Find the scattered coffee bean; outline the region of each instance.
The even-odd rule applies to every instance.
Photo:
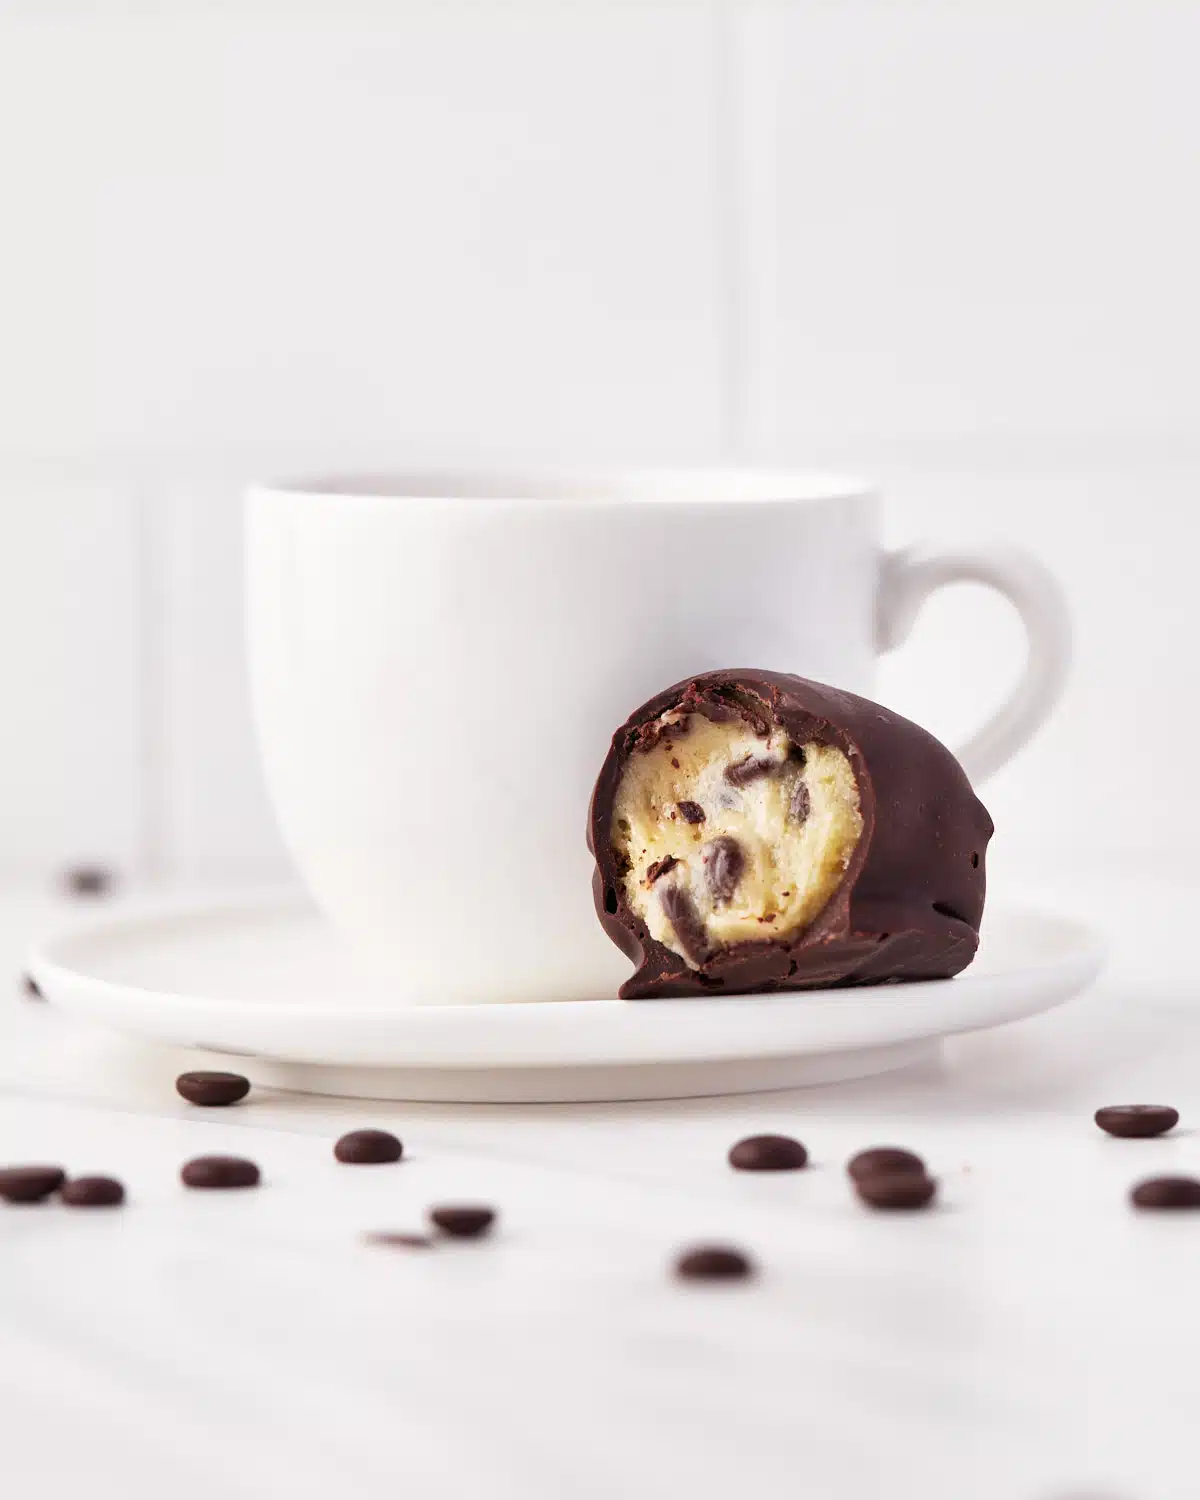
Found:
[[[42,1201],[60,1188],[66,1177],[66,1173],[61,1167],[44,1165],[14,1166],[0,1169],[0,1198],[11,1203],[32,1203]]]
[[[176,1089],[182,1098],[195,1105],[209,1107],[220,1107],[232,1105],[246,1097],[250,1090],[250,1081],[244,1076],[229,1072],[200,1070],[182,1073],[176,1080]]]
[[[496,1213],[492,1208],[480,1205],[444,1205],[432,1208],[429,1213],[430,1220],[443,1234],[456,1238],[478,1238],[489,1232],[495,1221]]]
[[[698,824],[705,821],[705,812],[701,805],[694,801],[684,800],[677,804],[678,813],[688,824]]]
[[[855,1188],[861,1200],[872,1208],[882,1210],[916,1210],[926,1208],[935,1197],[937,1186],[935,1179],[910,1171],[897,1172],[878,1172],[855,1179]]]
[[[1125,1105],[1104,1107],[1096,1111],[1094,1118],[1097,1125],[1104,1131],[1112,1136],[1124,1138],[1150,1138],[1162,1135],[1173,1128],[1179,1122],[1179,1111],[1171,1107],[1158,1105]]]
[[[349,1164],[380,1164],[396,1162],[401,1159],[403,1148],[400,1140],[388,1132],[376,1129],[360,1129],[343,1135],[334,1145],[334,1155],[338,1161]]]
[[[787,1136],[766,1134],[746,1138],[736,1143],[728,1152],[728,1160],[733,1167],[747,1171],[784,1171],[802,1169],[807,1164],[808,1154],[804,1144]]]
[[[724,772],[724,779],[731,785],[739,788],[776,773],[781,769],[780,763],[771,759],[748,756],[727,766]]]
[[[926,1171],[925,1164],[921,1158],[914,1153],[903,1148],[889,1147],[877,1147],[860,1152],[847,1163],[847,1173],[854,1180],[880,1173],[913,1173],[924,1176]]]
[[[124,1200],[125,1192],[123,1185],[115,1179],[105,1176],[87,1176],[69,1180],[61,1187],[60,1198],[63,1203],[75,1207],[104,1207],[120,1205]]]
[[[811,811],[811,795],[807,784],[802,780],[797,780],[790,800],[788,815],[790,820],[797,825],[802,826],[809,818]]]
[[[651,885],[662,876],[668,873],[680,863],[677,857],[670,855],[666,855],[661,859],[653,862],[647,869],[645,879],[647,885]]]
[[[1200,1208],[1200,1180],[1184,1176],[1166,1176],[1144,1180],[1137,1184],[1131,1192],[1132,1203],[1139,1208],[1158,1210],[1191,1209]]]
[[[45,998],[41,989],[34,978],[31,974],[26,973],[23,978],[22,991],[28,999],[41,1000]]]
[[[726,905],[734,894],[742,877],[745,866],[744,854],[736,839],[727,835],[722,835],[706,843],[700,852],[706,880],[716,905]]]
[[[662,890],[659,899],[663,912],[672,926],[678,944],[688,958],[698,966],[704,962],[709,953],[707,933],[704,923],[689,893],[678,886],[668,886]]]
[[[747,1255],[732,1247],[713,1245],[695,1247],[681,1254],[676,1260],[675,1271],[679,1278],[689,1280],[730,1280],[747,1278],[754,1273],[754,1265]]]
[[[198,1189],[237,1189],[257,1186],[260,1181],[260,1170],[254,1162],[243,1158],[219,1155],[196,1157],[186,1163],[181,1170],[181,1179],[186,1186]]]
[[[405,1248],[432,1248],[434,1242],[429,1236],[420,1234],[384,1231],[368,1232],[364,1237],[368,1244],[384,1247]]]
[[[115,881],[111,871],[101,866],[82,865],[68,869],[63,876],[63,885],[68,894],[75,896],[88,897],[102,896],[109,893]]]

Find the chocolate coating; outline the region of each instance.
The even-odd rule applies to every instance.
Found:
[[[976,953],[985,895],[985,851],[994,826],[953,755],[926,730],[869,700],[786,673],[725,669],[680,681],[646,702],[616,731],[593,793],[587,841],[596,861],[593,889],[598,916],[607,934],[638,967],[618,992],[627,999],[714,995],[903,982],[951,977],[967,966]],[[863,827],[840,884],[816,918],[800,931],[705,951],[696,969],[654,937],[628,903],[611,836],[614,803],[629,759],[661,738],[660,717],[669,712],[700,715],[719,722],[737,715],[764,736],[781,728],[796,747],[811,743],[839,748],[850,761],[857,783]]]

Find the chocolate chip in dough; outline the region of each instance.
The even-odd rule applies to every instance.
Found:
[[[182,1073],[176,1080],[176,1089],[182,1098],[195,1105],[207,1107],[225,1107],[238,1102],[248,1095],[251,1085],[247,1078],[237,1073],[199,1070]]]
[[[60,1200],[66,1205],[76,1207],[112,1207],[124,1203],[125,1189],[119,1181],[107,1176],[94,1175],[75,1178],[64,1183],[60,1190]]]
[[[455,1238],[478,1238],[488,1233],[495,1222],[496,1214],[492,1208],[481,1205],[441,1205],[430,1209],[429,1219],[443,1234]]]
[[[855,1179],[855,1188],[861,1200],[872,1208],[887,1211],[906,1211],[923,1209],[931,1204],[936,1194],[937,1182],[925,1174],[903,1172],[878,1172]]]
[[[705,812],[701,805],[692,800],[685,800],[677,803],[677,808],[680,815],[688,824],[695,825],[705,821]]]
[[[42,1201],[59,1189],[67,1175],[62,1167],[43,1165],[28,1165],[0,1168],[0,1199],[10,1203],[32,1203]]]
[[[903,1148],[891,1147],[875,1147],[858,1153],[847,1163],[847,1172],[854,1181],[880,1173],[896,1174],[908,1172],[924,1176],[926,1171],[924,1161],[914,1153]]]
[[[727,766],[724,772],[724,779],[734,787],[741,788],[755,781],[777,773],[780,768],[780,763],[772,759],[747,756],[742,759]]]
[[[1161,1210],[1192,1209],[1200,1208],[1200,1180],[1185,1176],[1166,1176],[1144,1180],[1136,1185],[1131,1192],[1132,1204],[1140,1209]]]
[[[197,1189],[238,1189],[258,1186],[261,1174],[258,1167],[253,1161],[233,1156],[209,1155],[195,1158],[186,1163],[181,1170],[181,1179],[186,1186]]]
[[[675,1262],[675,1274],[682,1280],[718,1280],[723,1281],[745,1279],[753,1274],[755,1267],[747,1255],[733,1247],[717,1245],[696,1246],[681,1254]]]
[[[728,835],[721,835],[705,844],[701,850],[701,859],[707,884],[716,905],[725,905],[732,899],[745,870],[745,858],[741,847],[735,839]]]
[[[703,963],[709,952],[707,933],[703,922],[689,893],[676,886],[668,886],[662,890],[659,899],[663,912],[672,926],[678,944],[688,958],[697,965]]]
[[[391,1133],[377,1129],[360,1129],[345,1134],[335,1142],[334,1153],[337,1161],[348,1164],[367,1164],[371,1165],[393,1163],[401,1159],[403,1151],[402,1142]]]
[[[797,1170],[807,1166],[808,1154],[804,1145],[795,1139],[781,1135],[765,1134],[746,1138],[736,1143],[728,1152],[728,1160],[733,1167],[746,1171],[784,1171]]]
[[[652,884],[679,864],[680,862],[676,856],[668,854],[661,859],[653,862],[647,867],[645,879],[648,886]]]
[[[801,827],[809,818],[811,811],[811,795],[807,784],[802,780],[797,780],[789,804],[788,816],[790,821]]]
[[[1179,1111],[1169,1105],[1133,1105],[1109,1106],[1096,1111],[1094,1119],[1098,1127],[1110,1135],[1123,1138],[1151,1138],[1159,1136],[1172,1129],[1179,1122]]]

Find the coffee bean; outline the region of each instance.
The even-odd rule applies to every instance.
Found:
[[[1150,1138],[1162,1135],[1173,1128],[1179,1122],[1179,1111],[1171,1107],[1159,1105],[1124,1105],[1104,1107],[1096,1111],[1094,1118],[1097,1125],[1111,1136],[1126,1138]]]
[[[334,1144],[334,1155],[338,1161],[349,1164],[380,1164],[396,1162],[402,1158],[402,1142],[390,1133],[375,1129],[360,1129],[344,1135]]]
[[[228,1072],[202,1070],[182,1073],[176,1080],[176,1089],[182,1098],[195,1105],[209,1107],[221,1107],[234,1104],[246,1097],[250,1090],[250,1081],[242,1075]]]
[[[125,1199],[124,1186],[114,1178],[103,1176],[86,1176],[69,1180],[60,1189],[60,1199],[65,1204],[77,1207],[104,1207],[120,1205]]]
[[[457,1238],[478,1238],[489,1232],[496,1218],[496,1212],[489,1207],[472,1205],[444,1205],[432,1208],[429,1213],[430,1220],[443,1234]]]
[[[698,824],[705,821],[705,813],[701,805],[694,801],[686,800],[677,803],[677,809],[681,817],[689,824]]]
[[[45,998],[41,989],[32,975],[28,973],[24,975],[22,984],[23,992],[28,999],[41,1000]]]
[[[811,795],[807,784],[802,780],[797,780],[790,800],[788,814],[790,821],[801,827],[807,821],[811,812]]]
[[[706,928],[689,893],[678,886],[668,886],[662,890],[659,899],[662,910],[672,926],[677,942],[684,953],[697,967],[704,962],[710,952]]]
[[[15,1166],[0,1169],[0,1198],[11,1203],[32,1203],[42,1201],[59,1189],[67,1176],[62,1167],[43,1165]]]
[[[805,1146],[798,1141],[785,1136],[767,1134],[746,1138],[736,1143],[728,1152],[728,1160],[733,1167],[747,1171],[780,1171],[795,1170],[805,1167],[809,1156]]]
[[[429,1236],[420,1234],[384,1231],[368,1232],[364,1237],[368,1244],[384,1247],[405,1248],[432,1248],[434,1242]]]
[[[855,1188],[861,1200],[872,1208],[882,1210],[916,1210],[926,1208],[935,1197],[937,1186],[935,1179],[910,1171],[897,1172],[878,1172],[855,1179]]]
[[[880,1173],[896,1174],[909,1172],[924,1176],[926,1170],[924,1161],[914,1153],[903,1148],[887,1147],[877,1147],[860,1152],[847,1163],[847,1172],[854,1180]]]
[[[724,778],[730,785],[741,788],[755,781],[777,773],[780,769],[780,763],[770,759],[748,756],[727,766],[724,772]]]
[[[661,859],[652,863],[647,869],[645,879],[647,885],[651,885],[661,877],[677,866],[680,862],[677,857],[669,854]]]
[[[195,1158],[187,1162],[181,1170],[182,1182],[189,1187],[199,1189],[232,1189],[254,1187],[260,1183],[260,1170],[253,1161],[233,1156],[209,1155]]]
[[[725,1280],[744,1279],[754,1274],[754,1265],[747,1255],[731,1246],[707,1245],[693,1248],[681,1254],[676,1260],[675,1271],[679,1278],[689,1280]]]
[[[1200,1180],[1184,1176],[1166,1176],[1144,1180],[1137,1184],[1131,1192],[1131,1200],[1136,1207],[1156,1210],[1193,1209],[1200,1208]]]
[[[701,850],[701,859],[707,883],[716,905],[725,905],[733,896],[742,877],[745,866],[745,858],[741,847],[732,836],[722,835],[706,843]]]
[[[100,866],[81,865],[67,870],[63,877],[63,886],[69,895],[92,897],[105,895],[110,891],[114,882],[112,871]]]

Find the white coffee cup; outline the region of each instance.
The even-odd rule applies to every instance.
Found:
[[[902,643],[927,595],[941,584],[971,578],[1007,594],[1024,619],[1031,645],[1024,681],[960,755],[977,784],[1008,759],[1048,715],[1060,692],[1069,659],[1069,632],[1061,590],[1042,566],[1024,554],[986,550],[881,552],[878,499],[864,483],[784,472],[670,472],[618,475],[417,475],[257,488],[248,497],[248,617],[253,692],[267,777],[285,839],[316,900],[402,1004],[611,997],[629,969],[594,917],[585,826],[591,789],[614,729],[649,695],[690,673],[737,666],[788,670],[870,695],[877,655]]]

